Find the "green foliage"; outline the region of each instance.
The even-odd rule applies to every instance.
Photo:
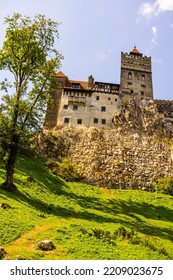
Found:
[[[15,193],[9,193],[0,188],[0,203],[4,203],[11,207],[0,207],[0,244],[4,247],[7,254],[5,258],[10,259],[41,259],[45,260],[52,259],[108,259],[138,259],[167,260],[173,258],[173,238],[172,196],[136,190],[111,190],[74,182],[66,182],[51,173],[40,158],[22,157],[17,161],[15,173],[14,181],[18,188]],[[38,250],[37,245],[39,241],[50,239],[55,245],[56,249],[50,252],[43,252]],[[4,181],[5,171],[2,163],[0,166],[0,184]]]
[[[153,182],[153,186],[155,191],[159,193],[161,193],[168,194],[173,196],[173,178],[170,178],[166,177],[164,178],[160,178],[155,182]]]
[[[69,182],[76,182],[81,180],[81,177],[74,164],[67,158],[63,158],[61,162],[56,162],[56,164],[54,168],[52,170],[53,174],[54,174],[61,177],[62,178],[66,181]]]
[[[6,39],[3,44],[3,47],[0,51],[0,69],[10,71],[14,78],[14,82],[10,83],[5,79],[2,83],[2,90],[6,90],[7,94],[3,96],[3,103],[1,106],[1,123],[6,127],[7,131],[6,135],[9,134],[15,122],[16,122],[15,132],[24,135],[23,131],[27,130],[27,133],[31,132],[40,125],[41,121],[42,112],[44,112],[53,83],[52,79],[55,73],[55,69],[59,67],[60,61],[62,57],[54,47],[54,42],[57,37],[58,39],[58,23],[45,18],[43,15],[39,15],[32,19],[29,17],[22,17],[19,13],[14,13],[12,17],[5,18],[5,24],[7,24]],[[14,88],[15,92],[14,95],[10,89],[10,88]],[[16,114],[17,119],[15,120],[14,115]]]
[[[12,74],[13,80],[9,83],[6,78],[1,84],[1,89],[5,93],[2,98],[2,104],[0,104],[0,144],[3,150],[8,152],[7,162],[6,166],[7,174],[6,182],[4,184],[4,188],[10,191],[16,188],[13,182],[14,167],[19,150],[21,148],[28,145],[28,141],[43,123],[43,118],[48,100],[56,83],[54,78],[56,69],[59,67],[62,57],[54,47],[55,40],[58,39],[58,23],[44,17],[44,15],[37,15],[32,19],[26,16],[22,17],[19,13],[15,13],[10,17],[5,17],[5,23],[7,26],[5,40],[2,49],[0,49],[0,70],[6,70]]]
[[[113,243],[115,244],[112,238],[111,232],[109,230],[97,229],[92,229],[93,235],[94,236],[98,239],[103,241],[104,242]]]

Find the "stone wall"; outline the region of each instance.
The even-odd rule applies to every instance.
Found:
[[[173,128],[170,124],[159,117],[157,106],[153,101],[146,105],[132,99],[128,104],[124,104],[123,108],[114,116],[114,129],[106,130],[93,127],[87,128],[82,128],[68,127],[55,131],[50,132],[45,132],[39,136],[38,146],[40,154],[53,161],[61,160],[62,157],[68,157],[76,166],[78,170],[83,177],[84,182],[109,188],[141,188],[150,189],[153,181],[157,180],[160,177],[169,176],[173,176],[173,153],[172,136]]]

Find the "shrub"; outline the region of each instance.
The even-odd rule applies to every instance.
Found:
[[[138,244],[140,243],[140,239],[137,234],[133,229],[129,231],[122,226],[120,227],[114,232],[114,236],[115,238],[119,238],[121,240],[125,240],[123,239],[129,240],[130,243],[134,244]]]
[[[109,244],[114,244],[115,246],[115,243],[113,239],[113,236],[112,236],[110,231],[109,230],[99,229],[92,229],[91,237],[92,236],[93,236],[98,239],[104,242],[111,243]]]
[[[72,162],[67,158],[63,158],[61,162],[56,162],[56,163],[52,171],[53,171],[54,174],[59,176],[64,179],[64,180],[68,182],[72,182],[81,181],[82,177],[79,174],[76,168]]]
[[[166,177],[164,178],[160,178],[155,182],[153,182],[153,186],[155,191],[161,193],[172,195],[173,195],[173,178]]]

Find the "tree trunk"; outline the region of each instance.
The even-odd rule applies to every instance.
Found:
[[[17,137],[13,137],[13,143],[10,145],[9,154],[6,165],[6,180],[4,184],[3,183],[3,188],[8,191],[12,192],[16,190],[16,187],[13,182],[14,168],[18,152],[18,144],[19,140],[18,135]]]

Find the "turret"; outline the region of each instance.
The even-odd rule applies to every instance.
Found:
[[[121,52],[121,67],[120,88],[122,94],[127,94],[132,96],[136,96],[141,99],[153,99],[152,77],[151,62],[151,57],[144,56],[138,51],[136,47],[134,47],[134,49],[129,53],[130,54]]]

